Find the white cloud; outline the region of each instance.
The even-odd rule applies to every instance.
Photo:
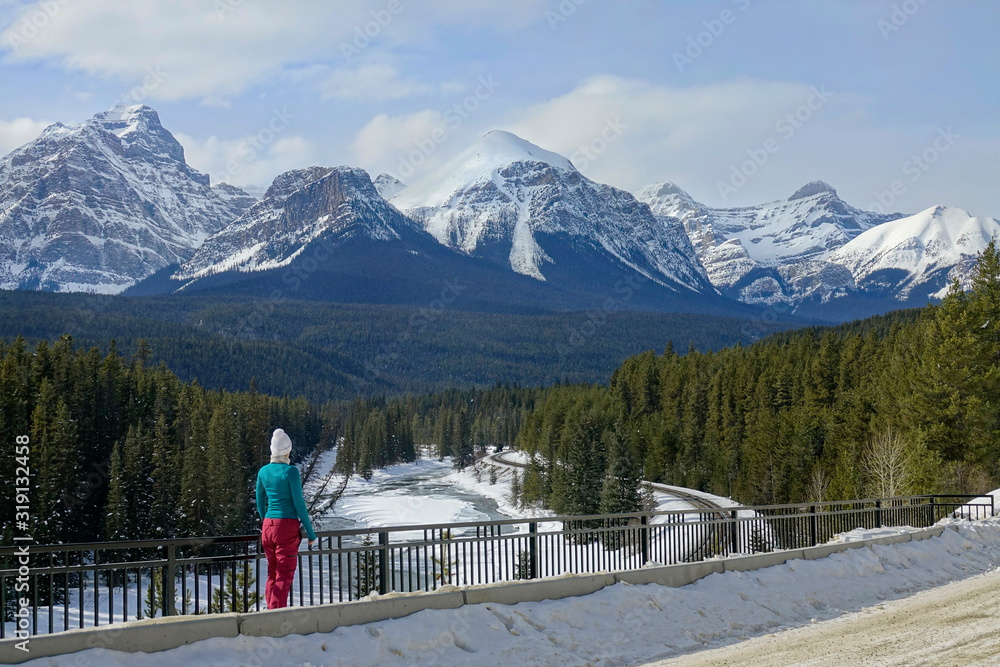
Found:
[[[710,203],[720,203],[716,183],[729,179],[732,167],[748,159],[747,151],[757,150],[768,138],[776,139],[778,148],[728,204],[758,201],[772,192],[784,192],[790,183],[825,177],[814,170],[833,166],[821,153],[834,140],[856,146],[863,135],[851,139],[849,130],[863,118],[864,99],[847,93],[828,91],[827,101],[819,105],[809,84],[748,78],[683,88],[678,88],[602,74],[588,79],[569,93],[513,113],[504,128],[548,149],[576,159],[578,168],[591,178],[632,190],[653,180],[673,180]],[[778,124],[813,98],[808,121]]]
[[[50,123],[33,120],[29,118],[17,118],[11,121],[0,120],[0,156],[4,155],[38,137],[41,133]]]
[[[402,98],[434,91],[432,86],[401,78],[396,68],[385,64],[367,64],[354,69],[338,69],[327,75],[321,83],[322,97],[344,100],[357,100],[382,101]]]
[[[298,135],[276,138],[269,143],[263,143],[254,136],[234,139],[221,139],[213,135],[202,141],[183,134],[174,134],[184,148],[187,162],[196,169],[210,175],[213,183],[226,182],[236,185],[269,185],[275,176],[286,171],[309,166],[314,158],[314,149],[305,139]]]
[[[421,155],[423,171],[440,163],[437,149],[439,143],[431,139],[432,135],[447,137],[449,130],[441,111],[427,109],[411,114],[397,116],[377,115],[363,127],[350,146],[359,163],[373,173],[388,172],[408,182],[412,182],[412,175],[409,171],[412,165],[409,155],[415,152]],[[446,153],[454,152],[464,147],[460,142],[456,141],[453,146],[442,150]],[[421,141],[427,146],[421,147]]]
[[[143,81],[150,66],[166,73],[165,80],[150,93],[150,99],[169,100],[196,98],[215,102],[222,101],[289,68],[324,61],[343,62],[343,45],[353,46],[361,35],[365,57],[376,51],[435,40],[437,26],[458,25],[490,26],[502,30],[512,30],[544,18],[545,0],[510,0],[502,4],[465,2],[457,0],[401,0],[399,13],[388,14],[386,0],[347,3],[311,0],[280,4],[237,0],[145,0],[138,2],[123,0],[50,0],[30,6],[0,34],[0,49],[8,50],[8,60],[37,60],[53,62],[71,70],[115,77],[128,87]]]

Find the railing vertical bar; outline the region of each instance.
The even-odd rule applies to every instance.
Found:
[[[33,583],[32,590],[32,624],[31,633],[36,635],[39,634],[38,629],[38,620],[37,616],[38,612],[38,575],[34,574],[32,577]]]
[[[95,562],[94,577],[94,627],[99,627],[99,577],[100,570],[95,566],[98,565],[99,559],[97,555],[97,551],[95,548],[94,553],[94,564]]]
[[[326,544],[327,552],[326,557],[326,566],[327,576],[330,586],[330,602],[333,602],[333,537],[326,537]],[[340,589],[340,575],[338,574],[338,579],[337,588]]]
[[[70,572],[67,570],[64,574],[63,619],[64,617],[63,628],[64,631],[69,629],[69,608],[70,586]],[[63,551],[63,563],[68,569],[71,560],[69,551]],[[0,609],[4,608],[1,604]],[[0,587],[2,587],[2,583],[0,583]]]
[[[311,547],[307,546],[307,554],[309,574],[309,602],[310,606],[315,605],[314,596],[314,580],[313,559]]]
[[[54,567],[54,552],[49,553],[49,564],[50,572],[48,576],[49,586],[48,584],[49,598],[48,605],[49,609],[48,618],[48,634],[54,634],[54,612],[55,590],[55,584],[54,577],[50,570]],[[4,607],[0,606],[0,610],[4,610]]]
[[[259,538],[255,544],[255,601],[255,607],[258,612],[261,608],[261,595],[260,591],[261,583],[261,560],[260,556],[261,550],[261,543]]]
[[[297,563],[298,578],[299,590],[299,606],[304,606],[304,596],[303,581],[304,577],[302,559],[301,551],[296,553]],[[301,542],[298,548],[301,549]]]

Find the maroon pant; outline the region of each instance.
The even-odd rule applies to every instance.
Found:
[[[298,518],[263,519],[261,539],[268,563],[268,572],[265,593],[267,609],[286,608],[297,563],[297,555],[300,543],[300,522]]]

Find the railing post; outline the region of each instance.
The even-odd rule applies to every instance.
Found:
[[[818,523],[817,506],[814,504],[810,506],[810,534],[811,546],[816,546],[818,543]]]
[[[538,545],[537,522],[529,522],[529,541],[528,545],[529,549],[529,578],[534,579],[538,577]]]
[[[929,498],[929,519],[928,526],[932,526],[936,520],[936,505],[935,496],[931,495]]]
[[[996,497],[991,494],[990,493],[991,505],[991,516],[996,516],[995,498]]]
[[[389,576],[389,536],[388,531],[379,531],[379,543],[380,547],[379,554],[379,583],[378,587],[380,596],[388,594]]]
[[[738,510],[731,510],[730,513],[731,520],[730,527],[730,554],[739,553],[738,517]]]
[[[167,544],[167,565],[164,571],[163,602],[163,616],[169,616],[176,615],[175,600],[175,582],[176,560],[176,546],[171,542]]]
[[[650,561],[650,531],[648,522],[648,518],[645,514],[640,517],[641,531],[641,550],[642,564],[644,565]]]
[[[883,526],[882,503],[881,498],[876,501],[876,528],[880,528]]]

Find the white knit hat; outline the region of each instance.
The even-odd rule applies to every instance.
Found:
[[[271,440],[270,448],[272,456],[288,456],[292,447],[292,443],[288,435],[280,427],[273,432]]]

